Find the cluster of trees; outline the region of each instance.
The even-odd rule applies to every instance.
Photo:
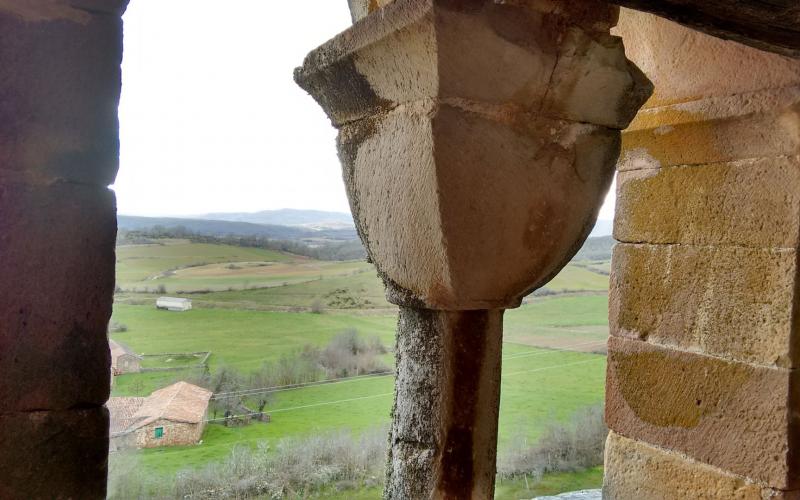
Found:
[[[310,257],[318,260],[337,261],[364,259],[367,255],[360,240],[344,241],[321,241],[312,245],[302,241],[275,239],[252,235],[236,235],[216,236],[194,232],[184,226],[178,226],[168,227],[158,225],[142,230],[119,230],[116,244],[158,244],[158,240],[166,238],[186,239],[196,243],[223,244],[243,247],[264,249],[290,253]]]
[[[263,409],[268,403],[272,393],[267,391],[257,392],[262,389],[304,384],[353,376],[383,373],[388,373],[392,370],[380,357],[389,351],[378,337],[364,338],[354,329],[348,329],[336,335],[325,347],[306,345],[298,352],[283,356],[276,360],[263,363],[259,369],[249,374],[243,374],[234,368],[227,366],[222,366],[212,373],[207,372],[189,381],[211,390],[215,395],[214,403],[211,408],[212,418],[228,415],[245,414],[244,407]]]

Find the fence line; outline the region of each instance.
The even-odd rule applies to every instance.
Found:
[[[289,384],[281,386],[266,387],[236,391],[232,391],[220,393],[215,393],[212,397],[213,400],[222,399],[233,397],[247,396],[277,392],[301,388],[350,382],[363,379],[378,378],[394,375],[395,371],[388,371],[373,374],[361,375],[305,383]],[[572,348],[596,344],[605,344],[607,340],[596,340],[594,341],[582,342],[558,348],[539,348],[541,350],[509,355],[502,357],[503,361],[525,357],[532,357],[559,352],[570,351]]]
[[[229,419],[242,418],[257,415],[278,413],[318,407],[376,398],[390,396],[394,394],[393,392],[378,394],[338,400],[327,401],[285,408],[280,408],[273,410],[233,415],[227,417],[223,417],[203,420],[204,423],[225,421]],[[555,369],[584,364],[606,359],[603,357],[594,357],[592,359],[537,368],[502,374],[503,377],[516,375],[526,373],[540,372]],[[166,428],[184,424],[167,424],[158,427]]]

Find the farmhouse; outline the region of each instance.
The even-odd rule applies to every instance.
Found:
[[[128,347],[114,340],[109,339],[109,347],[111,355],[111,363],[112,375],[118,375],[126,373],[138,373],[141,369],[141,357],[136,354]]]
[[[185,298],[163,297],[159,297],[156,302],[156,307],[159,309],[165,309],[171,311],[187,311],[192,309],[192,303],[190,299]]]
[[[196,444],[200,439],[204,430],[207,407],[213,392],[182,381],[156,391],[146,398],[112,397],[107,404],[111,419],[110,433],[111,441],[110,449],[114,451],[129,448],[145,448]]]

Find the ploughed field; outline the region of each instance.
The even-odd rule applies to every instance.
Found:
[[[230,367],[244,375],[257,371],[263,363],[294,357],[307,346],[322,348],[343,331],[355,329],[363,338],[377,337],[390,351],[379,356],[388,368],[392,366],[396,309],[383,298],[383,287],[372,266],[363,262],[327,262],[266,250],[164,239],[159,245],[133,245],[118,248],[118,291],[112,320],[123,329],[110,335],[142,354],[212,351],[207,364],[211,374]],[[505,313],[499,453],[525,439],[534,441],[552,421],[566,421],[583,407],[602,403],[605,367],[604,347],[608,331],[607,316],[608,261],[571,262],[538,296],[528,297],[520,308]],[[344,380],[276,392],[254,394],[251,402],[265,397],[271,422],[232,427],[209,423],[201,445],[151,449],[138,451],[138,464],[152,474],[174,475],[180,469],[201,467],[226,459],[236,445],[250,446],[344,429],[360,433],[388,423],[392,400],[393,379],[392,374]],[[498,485],[497,498],[518,498],[600,485],[600,468],[577,473],[548,475],[530,490],[518,481],[505,481]],[[145,395],[176,380],[199,376],[193,365],[184,370],[116,376],[113,395]],[[195,309],[180,313],[156,310],[155,299],[163,294],[191,297]],[[379,489],[375,487],[341,494],[341,498],[379,498]]]

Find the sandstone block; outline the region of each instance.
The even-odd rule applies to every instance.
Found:
[[[651,343],[708,354],[729,359],[780,367],[797,367],[800,340],[794,332],[794,312],[797,256],[795,250],[771,250],[736,247],[701,247],[682,245],[651,245],[617,244],[614,249],[609,298],[609,322],[612,335],[643,340]]]
[[[113,183],[118,167],[119,148],[117,110],[120,90],[120,63],[122,55],[122,23],[117,14],[95,14],[73,6],[79,4],[91,9],[92,2],[13,2],[0,5],[0,65],[3,69],[0,85],[0,172],[15,172],[25,178],[45,182],[64,180],[105,186]],[[11,9],[10,5],[25,5],[21,12]],[[121,12],[120,2],[113,2]]]
[[[680,454],[661,449],[642,442],[634,441],[611,431],[606,442],[603,496],[604,500],[628,500],[632,499],[653,500],[764,500],[768,499],[787,500],[798,498],[796,493],[765,488],[744,478],[692,460]]]
[[[626,41],[627,55],[655,84],[655,92],[644,108],[689,102],[714,96],[740,94],[768,88],[779,88],[800,83],[800,61],[711,36],[654,15],[623,8],[615,32]]]
[[[682,116],[675,119],[681,121],[673,125],[667,117],[671,110],[659,108],[661,115],[650,113],[648,125],[659,125],[653,128],[631,129],[623,135],[622,153],[619,164],[619,170],[631,170],[679,165],[702,165],[746,159],[769,158],[784,156],[796,156],[800,151],[800,137],[796,134],[800,123],[799,108],[775,109],[762,113],[708,120],[703,114],[698,114],[695,121],[683,121]]]
[[[106,332],[113,299],[115,259],[114,254],[116,228],[114,195],[107,189],[73,184],[55,184],[45,187],[32,187],[26,184],[0,184],[0,280],[6,292],[0,299],[0,389],[3,411],[15,411],[68,408],[83,405],[102,405],[108,397],[110,360]]]
[[[40,411],[17,413],[0,413],[0,468],[0,499],[105,499],[108,454],[109,420],[107,410],[103,407],[88,409],[53,411]]]
[[[617,208],[614,235],[618,241],[666,244],[676,243],[699,245],[736,245],[752,247],[793,248],[800,244],[800,156],[780,157],[685,167],[644,168],[622,171],[618,174]]]
[[[656,346],[643,342],[611,337],[609,343],[606,396],[606,419],[610,429],[626,437],[643,441],[684,454],[693,459],[781,490],[799,489],[800,484],[800,467],[796,438],[800,422],[798,407],[798,374],[791,370],[761,367]]]

